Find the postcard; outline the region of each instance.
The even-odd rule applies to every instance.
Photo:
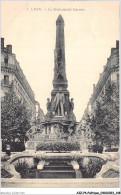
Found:
[[[119,124],[119,35],[119,25],[120,19],[119,15],[120,1],[32,1],[1,1],[1,180],[2,194],[8,193],[25,194],[101,194],[110,192],[120,194],[119,186],[120,174],[120,147]]]

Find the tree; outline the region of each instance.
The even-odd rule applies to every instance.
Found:
[[[93,131],[95,135],[94,137],[94,141],[98,142],[100,141],[104,143],[107,142],[108,139],[106,138],[109,138],[108,131],[107,132],[108,126],[106,122],[105,117],[108,113],[106,113],[107,109],[106,111],[102,106],[101,103],[97,102],[96,103],[96,108],[93,115],[92,114],[90,126]]]
[[[30,123],[32,114],[28,107],[26,103],[21,100],[23,99],[19,99],[15,92],[11,91],[5,95],[4,99],[1,104],[1,137],[3,141],[5,140],[9,143],[16,140],[17,138],[20,142],[24,142],[26,132],[30,127]]]
[[[104,104],[103,102],[103,107],[108,113],[106,117],[105,115],[105,119],[108,125],[108,129],[110,136],[110,142],[109,146],[111,147],[112,143],[114,145],[119,145],[119,83],[113,82],[112,83],[108,83],[108,84],[105,91],[105,95],[103,99]]]
[[[93,131],[94,131],[95,135],[95,139],[96,141],[101,140],[104,144],[109,146],[111,148],[112,145],[119,145],[119,87],[118,83],[113,83],[109,82],[105,88],[105,93],[102,97],[101,95],[101,99],[100,103],[98,100],[96,103],[96,107],[93,115],[91,118],[91,124],[90,126]]]
[[[89,147],[92,147],[93,143],[94,132],[92,130],[90,126],[91,122],[91,119],[89,114],[87,113],[86,112],[84,119],[83,117],[83,122],[82,122],[80,127],[79,130],[80,128],[79,132],[81,129],[81,137],[83,137],[84,141],[86,144],[83,145],[85,145],[84,147],[85,149],[85,147],[89,149]]]

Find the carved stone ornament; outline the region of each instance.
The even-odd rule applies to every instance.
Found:
[[[54,128],[55,135],[56,134],[59,138],[61,135],[62,127],[58,124],[55,124],[53,128]]]
[[[36,132],[42,133],[44,129],[44,125],[41,124],[37,126],[37,131]]]

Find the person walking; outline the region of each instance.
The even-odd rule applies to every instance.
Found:
[[[11,154],[11,149],[9,144],[7,144],[6,147],[6,153],[9,157]]]

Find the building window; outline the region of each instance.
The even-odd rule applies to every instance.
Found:
[[[9,85],[9,76],[8,75],[4,75],[4,83],[5,85]]]
[[[117,74],[117,81],[119,81],[119,74]]]
[[[5,65],[8,65],[8,59],[6,57],[4,60]]]

